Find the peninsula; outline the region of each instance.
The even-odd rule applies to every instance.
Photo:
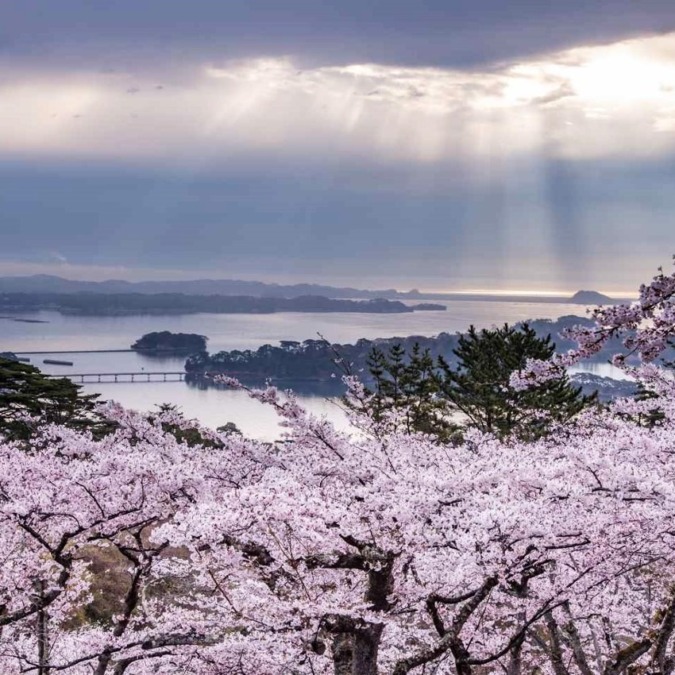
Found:
[[[0,293],[0,312],[33,312],[47,310],[72,315],[105,316],[117,316],[146,314],[155,315],[173,315],[199,313],[234,314],[266,314],[280,312],[324,313],[331,312],[382,313],[407,313],[415,311],[442,311],[446,309],[444,305],[438,304],[407,305],[402,302],[378,298],[366,300],[335,299],[312,295],[289,298],[222,295],[188,295],[180,293],[158,293],[154,294],[128,293],[105,294],[85,292],[71,293],[56,293],[35,292],[31,293]]]
[[[186,382],[202,386],[213,384],[213,376],[226,375],[256,386],[268,381],[301,392],[316,392],[317,388],[326,395],[339,395],[345,391],[340,377],[345,370],[336,360],[349,365],[349,370],[369,384],[369,357],[374,346],[385,351],[395,344],[400,344],[408,352],[417,344],[424,351],[428,350],[434,359],[441,356],[452,365],[457,361],[454,351],[458,345],[459,335],[443,332],[433,337],[416,335],[374,339],[361,339],[352,344],[332,344],[325,340],[313,339],[302,341],[281,341],[278,345],[266,344],[254,350],[232,350],[210,354],[205,351],[191,355],[185,363]],[[577,325],[592,326],[593,322],[587,318],[568,314],[556,320],[541,319],[525,322],[541,337],[552,336],[558,352],[564,352],[576,345],[561,334],[567,329]],[[630,384],[588,374],[574,375],[586,393],[598,390],[602,400],[631,393],[634,388]],[[594,357],[593,362],[605,363],[620,346],[617,341],[610,341],[606,347]]]

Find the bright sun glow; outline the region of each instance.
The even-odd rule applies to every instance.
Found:
[[[675,137],[675,33],[602,46],[578,48],[478,71],[359,64],[301,69],[288,58],[249,59],[205,67],[180,84],[158,92],[152,74],[146,83],[129,74],[49,72],[26,76],[24,85],[1,84],[0,150],[16,153],[74,154],[138,158],[173,157],[184,163],[186,147],[197,156],[227,156],[228,150],[245,148],[338,156],[355,153],[383,159],[395,158],[418,162],[457,161],[471,163],[527,153],[583,158],[621,155],[648,156],[669,152]]]
[[[569,80],[576,94],[584,99],[618,105],[636,105],[646,101],[672,100],[672,93],[675,88],[675,69],[672,62],[666,63],[655,58],[641,54],[631,45],[623,45],[608,49],[608,53],[595,55],[586,63],[578,67],[569,68]]]

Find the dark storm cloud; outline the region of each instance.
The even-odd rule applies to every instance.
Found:
[[[186,61],[289,55],[309,65],[366,61],[414,65],[469,66],[574,46],[675,29],[675,8],[671,0],[568,0],[564,2],[537,2],[530,0],[393,0],[321,2],[314,0],[193,0],[117,0],[113,2],[95,2],[91,0],[23,0],[0,5],[0,55],[41,61],[47,54],[74,67],[127,68],[162,63],[168,73],[179,71]]]

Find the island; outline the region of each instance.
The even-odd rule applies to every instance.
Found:
[[[260,386],[267,382],[302,393],[335,396],[343,394],[346,390],[341,377],[347,370],[368,385],[373,383],[368,364],[373,347],[386,351],[395,344],[401,344],[408,353],[417,344],[423,351],[427,349],[435,360],[440,355],[453,366],[457,361],[454,351],[458,345],[459,335],[443,332],[433,337],[416,335],[374,339],[361,339],[352,344],[332,344],[322,339],[309,339],[301,342],[285,340],[276,345],[266,344],[254,350],[232,350],[210,354],[205,351],[190,356],[185,363],[186,383],[200,387],[219,386],[213,376],[223,375],[236,378],[246,385]],[[577,345],[564,335],[565,331],[577,325],[591,327],[595,323],[587,317],[568,315],[555,320],[539,319],[526,322],[540,337],[552,336],[558,352],[565,352]],[[602,401],[634,393],[634,387],[631,383],[581,372],[572,374],[572,379],[587,394],[597,391]],[[589,361],[595,363],[607,363],[612,355],[621,349],[621,341],[613,339]],[[675,348],[670,348],[663,356],[668,359],[675,359]]]
[[[266,344],[255,350],[241,350],[223,351],[212,354],[204,352],[190,356],[185,363],[186,381],[192,382],[218,374],[236,377],[245,382],[256,384],[269,380],[296,388],[296,382],[326,382],[336,378],[339,372],[334,362],[338,356],[358,371],[366,366],[367,359],[372,347],[385,341],[358,340],[355,344],[331,344],[325,340],[317,339],[309,339],[302,342],[284,340],[278,345]],[[416,340],[427,340],[420,336]]]
[[[602,305],[617,304],[622,301],[610,297],[596,291],[588,290],[580,290],[573,295],[568,301],[571,304],[594,305]]]
[[[338,358],[356,374],[368,380],[368,358],[374,346],[386,351],[395,344],[401,344],[408,352],[417,343],[422,350],[428,350],[434,359],[441,356],[452,364],[456,361],[454,350],[458,347],[459,334],[442,332],[433,337],[418,335],[372,339],[361,339],[352,344],[332,344],[322,339],[308,339],[302,342],[287,340],[281,341],[279,345],[265,344],[257,349],[224,351],[212,354],[204,351],[187,359],[185,366],[188,379],[196,379],[207,374],[223,374],[250,381],[263,381],[268,379],[278,382],[314,381],[318,382],[333,379],[340,373],[333,362]],[[540,336],[552,335],[560,351],[565,351],[575,345],[572,341],[561,336],[562,331],[576,325],[592,326],[593,322],[588,318],[569,315],[555,321],[539,319],[527,323]],[[603,353],[599,358],[606,361],[608,357]]]
[[[185,356],[205,352],[208,338],[202,335],[191,333],[173,333],[169,331],[159,331],[145,334],[138,340],[131,345],[132,350],[145,354],[169,354]]]
[[[419,303],[411,306],[414,311],[447,311],[447,306],[435,303]]]

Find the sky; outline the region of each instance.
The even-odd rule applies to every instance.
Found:
[[[242,278],[281,282],[310,281],[368,287],[547,292],[589,289],[628,293],[671,261],[675,247],[675,4],[670,0],[414,0],[264,0],[114,0],[23,0],[0,3],[0,274],[53,273],[72,278]]]

